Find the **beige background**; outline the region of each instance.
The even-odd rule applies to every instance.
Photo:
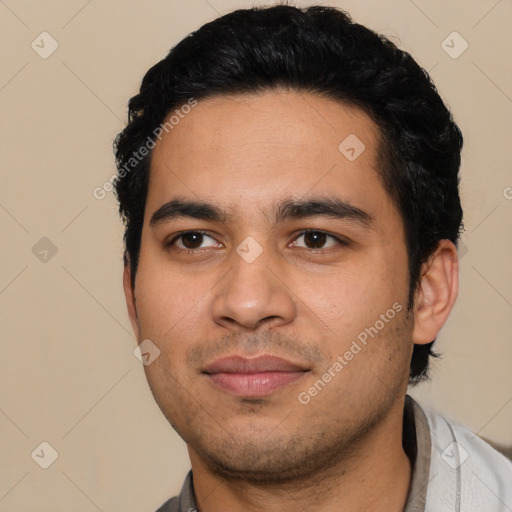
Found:
[[[122,228],[112,194],[98,201],[91,191],[102,184],[115,172],[110,143],[123,126],[128,98],[136,92],[144,72],[186,34],[229,9],[253,5],[247,1],[217,0],[154,0],[143,2],[120,0],[0,0],[0,145],[0,224],[2,239],[0,278],[1,351],[0,420],[0,512],[59,511],[150,512],[180,488],[189,465],[185,446],[165,421],[152,398],[139,361],[132,355],[135,344],[127,316],[121,285]],[[364,1],[327,2],[345,8],[357,20],[387,35],[413,54],[430,73],[466,135],[461,184],[466,228],[461,266],[461,283],[458,303],[437,344],[446,357],[435,365],[432,383],[420,386],[413,394],[494,441],[512,445],[512,275],[510,264],[512,220],[512,146],[510,139],[512,124],[512,2],[508,0],[424,0]],[[45,440],[60,454],[46,471],[31,458],[32,451]],[[470,44],[467,50],[455,60],[440,45],[455,30]],[[59,48],[45,60],[30,47],[45,30],[58,42]],[[57,247],[56,255],[46,255],[31,249],[45,236]]]

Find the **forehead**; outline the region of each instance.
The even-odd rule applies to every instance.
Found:
[[[338,101],[304,92],[278,90],[248,95],[219,96],[202,100],[171,129],[157,144],[153,152],[147,204],[156,207],[177,195],[204,200],[209,199],[235,210],[255,202],[261,210],[262,202],[272,203],[283,197],[304,197],[310,194],[336,194],[353,202],[383,201],[386,197],[378,173],[378,158],[379,130],[373,121],[362,110]]]

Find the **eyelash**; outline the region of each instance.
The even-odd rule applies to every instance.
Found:
[[[184,236],[190,234],[199,234],[213,238],[207,231],[199,230],[191,230],[183,232],[176,236],[169,242],[165,244],[165,248],[171,248],[186,255],[196,255],[206,250],[207,249],[184,249],[175,247],[175,242]],[[299,232],[294,240],[295,241],[305,234],[314,233],[326,234],[325,235],[337,241],[340,246],[345,247],[349,245],[347,241],[325,231],[316,229],[307,229]],[[325,249],[310,249],[303,247],[299,248],[308,253],[322,254],[328,252],[333,252],[339,248],[332,246]]]

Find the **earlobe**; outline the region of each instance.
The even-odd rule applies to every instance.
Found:
[[[128,312],[131,324],[138,342],[140,342],[140,330],[137,315],[136,302],[134,289],[131,283],[131,268],[129,258],[125,255],[125,261],[123,275],[123,285],[127,307]]]
[[[436,250],[422,268],[421,280],[415,294],[413,344],[425,344],[434,340],[445,323],[454,305],[458,291],[458,262],[456,246],[450,240],[441,240]]]

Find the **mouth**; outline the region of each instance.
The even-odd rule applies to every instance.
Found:
[[[207,366],[203,373],[213,386],[232,395],[243,397],[259,397],[267,395],[280,389],[302,378],[307,373],[309,369],[284,359],[268,355],[261,355],[253,358],[238,356],[226,357],[215,361]]]

